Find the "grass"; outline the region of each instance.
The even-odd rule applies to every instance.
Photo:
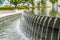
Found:
[[[20,10],[29,9],[27,8],[31,9],[29,8],[35,8],[33,9],[38,8],[50,8],[50,6],[34,6],[30,7],[26,6],[17,6],[17,9]],[[14,10],[14,7],[6,6],[0,6],[0,10]]]
[[[13,10],[14,8],[15,7],[5,6],[0,6],[0,10]]]

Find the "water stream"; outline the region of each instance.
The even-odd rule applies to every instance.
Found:
[[[44,8],[39,10],[37,9],[36,11],[38,11],[38,13],[35,12],[33,9],[34,12],[35,12],[35,14],[31,12],[31,10],[28,10],[29,12],[28,12],[25,10],[25,13],[24,12],[20,15],[20,17],[17,17],[17,16],[16,17],[10,18],[6,20],[0,21],[0,40],[60,40],[60,26],[58,22],[58,18],[60,18],[60,13],[57,11],[52,9],[52,10],[49,10],[49,8],[48,9],[46,8],[46,10],[48,10],[48,12],[44,12],[45,10],[43,10]],[[59,28],[55,28],[56,25],[58,24],[59,25],[59,27],[57,26]],[[29,14],[28,13],[29,13]],[[60,21],[59,22],[60,22]]]

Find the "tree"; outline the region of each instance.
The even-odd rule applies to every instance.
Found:
[[[29,0],[28,2],[32,4],[32,13],[34,13],[34,0]]]
[[[8,0],[11,4],[15,5],[15,9],[17,6],[17,5],[21,3],[23,1],[21,0]]]
[[[44,4],[46,3],[46,0],[41,0],[41,3]]]
[[[41,3],[44,7],[46,5],[46,1],[48,0],[41,0]]]
[[[30,0],[22,0],[22,3],[25,3],[29,1]]]
[[[33,7],[34,5],[34,0],[29,0],[28,2],[32,4]]]
[[[30,0],[22,0],[21,3],[22,1],[23,5],[29,1]]]
[[[3,2],[6,0],[0,0],[0,5],[4,3]]]
[[[54,7],[54,3],[55,3],[59,0],[48,0],[52,3],[52,7]]]

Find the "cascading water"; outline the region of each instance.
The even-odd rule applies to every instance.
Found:
[[[37,29],[36,30],[36,37],[35,40],[36,40],[36,38],[39,38],[37,37],[38,33],[37,30],[38,32],[37,28],[38,30],[39,25],[37,25],[41,17],[40,16],[37,18],[36,25]]]
[[[27,21],[25,20],[25,15],[28,15],[24,13],[22,13],[22,15],[21,15],[21,21],[20,21],[21,30],[18,33],[21,33],[22,36],[22,40],[31,40],[31,38],[30,38],[28,33],[29,31],[28,31],[28,27],[30,26],[27,24]],[[16,28],[19,29],[19,27]],[[25,26],[27,26],[25,27]],[[27,19],[27,18],[26,18]],[[29,20],[29,19],[28,20]],[[22,31],[21,30],[22,30]]]
[[[58,18],[55,17],[39,16],[39,15],[29,15],[27,16],[25,15],[27,18],[28,19],[27,21],[30,22],[28,23],[30,25],[32,24],[32,26],[29,26],[29,29],[28,30],[30,30],[30,37],[32,37],[32,39],[31,40],[55,40],[56,39],[57,40],[58,39],[59,40],[59,38],[60,36],[59,36],[60,34],[59,33],[60,33],[60,31],[58,32],[58,28],[57,25],[59,25],[58,21],[59,21]],[[57,38],[57,34],[58,34],[58,38]],[[56,34],[55,31],[56,31]],[[28,17],[28,16],[30,16]],[[56,26],[55,26],[56,25]],[[58,32],[58,33],[57,32]]]
[[[39,24],[41,24],[42,21],[44,17],[42,17]],[[39,27],[38,32],[40,28],[41,27]],[[35,34],[34,32],[34,36],[35,38]],[[38,35],[37,36],[38,38]]]
[[[33,26],[31,35],[35,35],[33,34],[34,32],[34,26]],[[34,15],[31,20],[32,22],[36,16],[37,15]],[[32,25],[34,24],[32,23],[31,21]]]
[[[53,18],[50,18],[47,25],[46,31],[45,40],[47,40],[47,37],[48,29],[50,22],[52,19]]]
[[[38,16],[35,17],[34,20],[32,21],[33,24],[32,24],[34,26],[34,29],[33,29],[33,35],[34,35],[35,29],[37,29],[35,28],[35,22],[37,19]],[[33,37],[34,37],[34,36]]]
[[[59,24],[59,29],[58,36],[58,40],[60,40],[60,26]]]
[[[57,19],[57,17],[54,21],[52,28],[51,39],[49,40],[53,40],[53,35],[54,29]]]
[[[35,29],[34,27],[34,31],[33,35],[34,33],[34,39],[36,35],[36,33],[37,25],[36,27],[37,23],[36,24],[37,20],[37,18],[40,16],[36,16],[38,17],[34,20],[34,25]]]
[[[44,20],[41,32],[41,36],[40,40],[42,40],[43,34],[44,26],[47,19],[47,16]]]
[[[37,21],[38,25],[37,24],[35,25],[39,27],[37,29],[36,40],[38,40],[38,35],[40,30],[38,29],[40,29],[39,22],[43,21],[41,19],[41,17],[38,17]]]

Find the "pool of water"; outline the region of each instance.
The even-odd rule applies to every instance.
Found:
[[[13,17],[11,18],[10,18],[6,20],[0,22],[0,40],[29,40],[25,34],[26,34],[24,30],[23,32],[24,29],[23,28],[25,22],[22,21],[25,20],[20,18],[22,17]],[[23,23],[23,24],[22,25],[22,23]],[[25,25],[26,25],[26,24],[25,23]]]

